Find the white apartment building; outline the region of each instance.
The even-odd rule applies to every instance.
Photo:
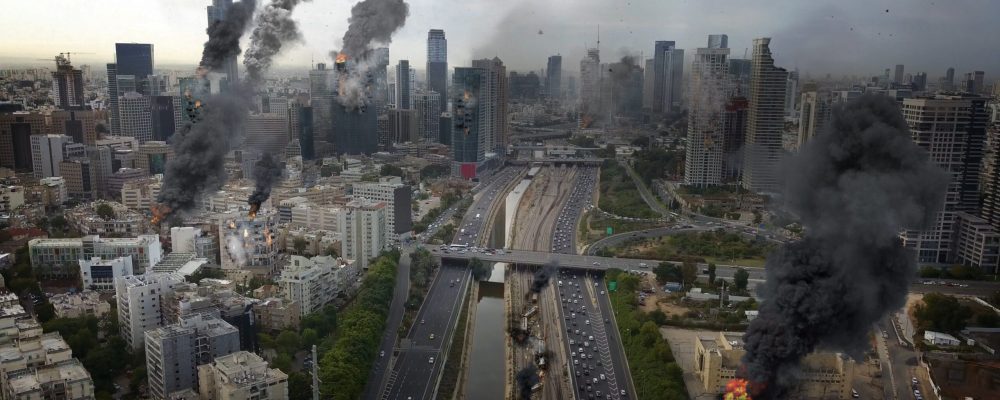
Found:
[[[218,245],[215,238],[204,233],[201,228],[193,227],[173,227],[170,229],[172,252],[193,253],[197,257],[215,260],[217,255]]]
[[[132,257],[125,256],[111,259],[103,259],[100,257],[92,257],[88,259],[80,259],[79,262],[82,287],[86,290],[92,290],[100,292],[111,292],[115,291],[115,281],[120,278],[134,274],[132,263]]]
[[[387,238],[391,243],[398,243],[399,235],[412,230],[412,189],[407,185],[403,185],[401,177],[387,176],[381,177],[378,183],[354,183],[353,188],[354,196],[386,204]]]
[[[162,326],[166,323],[161,303],[164,295],[172,292],[175,286],[186,284],[183,275],[172,273],[151,273],[142,275],[131,275],[116,279],[115,284],[116,297],[118,302],[118,316],[121,335],[133,350],[140,350],[143,346],[145,332]]]
[[[18,317],[0,319],[3,329],[5,344],[0,347],[0,398],[9,399],[92,399],[94,395],[93,383],[89,374],[72,354],[72,350],[58,332],[44,333],[40,324],[32,318],[23,315]]]
[[[284,400],[288,398],[288,376],[280,370],[269,367],[267,362],[257,355],[246,351],[240,351],[228,355],[216,358],[213,362],[198,367],[199,387],[200,398],[204,400],[217,399],[242,400]]]
[[[310,203],[301,203],[295,205],[290,208],[291,213],[290,224],[293,227],[304,228],[310,230],[316,230],[339,231],[339,216],[342,211],[341,207],[332,206],[318,205]]]
[[[375,202],[362,198],[357,198],[347,204],[340,221],[343,258],[350,260],[355,260],[361,269],[368,270],[369,260],[377,256],[388,244],[387,238],[388,234],[386,204],[382,202]]]
[[[690,105],[688,121],[688,138],[686,146],[685,171],[684,184],[699,187],[713,186],[721,184],[723,180],[724,138],[724,125],[720,123],[724,118],[725,108],[729,95],[728,84],[729,80],[728,57],[730,49],[726,48],[700,48],[696,50],[690,80],[688,99]]]
[[[48,206],[54,206],[63,204],[68,198],[68,196],[65,179],[61,177],[57,176],[56,177],[52,177],[40,179],[39,184],[42,188],[43,192],[42,197],[42,202]]]
[[[60,176],[59,165],[64,160],[64,147],[66,144],[73,143],[72,137],[66,135],[52,134],[46,134],[42,135],[30,135],[32,163],[33,174],[35,178],[44,178],[56,176]]]
[[[156,203],[162,184],[162,175],[159,174],[152,177],[127,181],[123,183],[121,191],[121,203],[127,207],[134,210],[149,210],[152,205]]]
[[[318,256],[310,258],[299,256],[292,256],[289,264],[282,271],[277,283],[285,299],[298,303],[302,317],[319,310],[330,303],[341,293],[357,278],[358,274],[357,262],[339,260],[329,256]]]
[[[143,273],[162,259],[163,254],[158,235],[140,235],[135,238],[102,238],[92,235],[80,238],[44,239],[32,239],[29,243],[29,251],[32,267],[39,276],[49,278],[69,277],[77,271],[79,261],[98,257],[106,259],[111,259],[126,256],[131,257],[134,270],[138,273]]]
[[[23,186],[14,186],[0,185],[0,212],[9,213],[25,204],[25,191]]]
[[[60,318],[77,318],[87,316],[93,316],[103,320],[105,315],[109,313],[111,309],[110,304],[100,298],[99,292],[87,290],[77,293],[63,293],[54,295],[49,298],[49,302],[54,306],[56,316]]]

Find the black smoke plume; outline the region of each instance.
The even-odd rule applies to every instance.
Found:
[[[205,73],[221,68],[227,58],[235,56],[240,53],[239,41],[246,30],[251,19],[256,5],[256,0],[243,0],[230,6],[222,20],[216,21],[207,28],[209,39],[204,45],[202,58],[200,64],[200,72],[203,77]]]
[[[392,35],[404,25],[409,13],[409,5],[403,0],[364,0],[357,3],[352,7],[348,30],[344,34],[340,51],[332,51],[330,57],[337,60],[341,53],[347,57],[351,64],[347,71],[337,70],[344,75],[339,78],[338,102],[347,109],[359,109],[365,106],[368,87],[369,71],[375,67],[377,62],[370,57],[372,42],[390,44]]]
[[[261,157],[254,165],[253,173],[255,182],[255,189],[248,199],[248,202],[251,206],[251,213],[255,214],[261,204],[269,198],[274,184],[281,175],[282,169],[271,154],[265,152]]]
[[[291,14],[295,7],[304,0],[272,0],[256,16],[256,26],[250,35],[250,44],[245,53],[243,62],[247,72],[249,83],[256,85],[261,81],[263,71],[270,69],[275,55],[281,50],[282,44],[298,41],[301,37],[296,21],[291,18]]]
[[[609,66],[608,73],[611,80],[612,99],[614,110],[607,110],[612,113],[636,113],[641,111],[642,103],[643,77],[643,68],[637,64],[637,60],[635,56],[627,55],[621,58],[620,61]]]
[[[532,293],[539,293],[547,286],[552,275],[555,273],[556,267],[554,264],[550,264],[543,267],[539,269],[535,272],[531,288],[530,289]]]
[[[532,387],[539,382],[537,371],[537,368],[533,365],[531,365],[519,371],[516,376],[517,386],[520,393],[520,398],[523,400],[531,399],[532,393]]]
[[[754,399],[787,398],[794,383],[794,373],[801,359],[818,348],[860,355],[866,345],[866,335],[873,323],[904,304],[910,278],[916,273],[915,254],[904,248],[898,235],[905,229],[920,229],[932,223],[943,201],[948,175],[932,163],[923,149],[914,144],[898,106],[889,97],[868,95],[835,109],[830,127],[807,144],[783,166],[787,173],[785,191],[786,203],[790,211],[798,215],[805,229],[804,239],[784,246],[767,259],[766,281],[760,293],[766,298],[744,336],[746,353],[743,360]]]

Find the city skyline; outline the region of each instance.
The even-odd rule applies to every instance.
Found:
[[[886,1],[879,5],[781,2],[764,7],[741,3],[703,2],[696,4],[610,3],[597,0],[572,1],[497,3],[484,0],[412,0],[408,21],[392,40],[392,64],[404,58],[419,69],[426,65],[426,36],[428,29],[443,29],[449,37],[449,65],[469,65],[473,59],[500,57],[511,70],[542,70],[549,55],[560,54],[567,60],[580,60],[588,47],[595,47],[599,25],[603,58],[613,61],[626,54],[652,57],[654,40],[673,40],[681,50],[701,47],[707,33],[728,33],[733,58],[742,58],[742,50],[751,48],[753,37],[776,37],[781,44],[773,49],[778,64],[816,74],[869,74],[904,63],[907,71],[926,71],[933,80],[953,66],[958,72],[984,70],[989,78],[1000,71],[1000,55],[983,51],[975,45],[981,38],[1000,36],[1000,28],[988,20],[1000,10],[1000,4],[983,4],[970,1],[914,4],[901,0]],[[101,5],[116,12],[114,22],[82,4],[45,0],[19,5],[20,18],[14,20],[6,41],[0,44],[0,61],[7,65],[39,64],[61,52],[77,50],[73,65],[88,64],[97,67],[114,60],[114,42],[154,43],[158,67],[195,66],[206,36],[203,28],[208,0],[164,0],[150,5],[114,0]],[[295,16],[300,22],[303,40],[290,46],[276,59],[278,68],[308,69],[311,62],[329,62],[327,53],[340,47],[340,36],[346,27],[350,8],[342,3],[304,2]],[[848,44],[852,50],[831,58],[829,49]],[[29,24],[40,19],[50,21],[41,30]],[[936,48],[939,56],[927,57],[926,48]],[[198,29],[178,30],[176,26],[192,26]],[[108,23],[117,24],[114,30],[105,29]],[[694,52],[688,52],[686,63],[691,61]],[[960,23],[963,30],[951,28]]]

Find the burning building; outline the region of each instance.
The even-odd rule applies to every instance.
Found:
[[[274,239],[276,234],[277,214],[272,209],[258,211],[254,218],[250,218],[245,212],[224,214],[220,218],[218,224],[219,229],[221,264],[222,268],[230,278],[241,279],[253,276],[268,276],[277,272],[278,247]]]

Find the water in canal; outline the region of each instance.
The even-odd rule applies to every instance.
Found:
[[[466,384],[466,398],[470,399],[495,400],[502,400],[504,396],[505,381],[504,348],[504,315],[503,282],[506,263],[497,263],[493,267],[489,280],[480,282],[478,302],[475,318],[475,325],[469,364],[468,380]]]

